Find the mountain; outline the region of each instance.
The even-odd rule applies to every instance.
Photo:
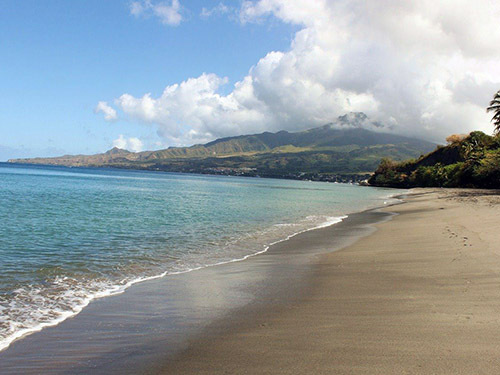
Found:
[[[391,157],[398,161],[411,157],[416,157],[435,148],[435,144],[425,141],[387,133],[376,132],[365,128],[378,128],[383,125],[372,122],[362,113],[352,113],[338,118],[336,122],[301,132],[280,131],[276,133],[266,132],[258,134],[221,138],[205,144],[188,147],[173,147],[156,151],[132,152],[118,148],[114,148],[102,154],[90,155],[68,155],[52,158],[14,159],[8,162],[73,166],[98,167],[112,167],[198,173],[214,173],[293,178],[331,179],[335,176],[357,176],[365,175],[374,170],[383,157]]]
[[[454,135],[447,138],[448,146],[439,147],[434,151],[415,160],[409,160],[397,163],[387,159],[383,160],[372,177],[368,181],[370,185],[401,188],[422,187],[462,187],[500,189],[500,135],[490,136],[478,131],[465,135]]]

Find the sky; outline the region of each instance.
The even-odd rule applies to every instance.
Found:
[[[339,116],[352,112],[363,112],[383,126],[379,130],[441,142],[451,133],[466,133],[476,129],[491,133],[493,128],[485,108],[500,86],[500,2],[487,0],[417,0],[409,2],[397,0],[235,0],[231,1],[187,0],[116,0],[34,1],[0,0],[0,161],[8,158],[103,152],[115,146],[137,151],[203,143],[220,137],[280,130],[297,131],[333,122]]]

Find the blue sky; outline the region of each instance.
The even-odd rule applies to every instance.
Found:
[[[136,151],[200,143],[224,136],[282,130],[296,131],[325,124],[346,113],[360,111],[384,125],[383,130],[440,142],[451,133],[464,133],[477,128],[491,133],[492,127],[484,110],[494,92],[500,88],[500,30],[498,26],[500,2],[491,0],[417,0],[410,2],[383,0],[380,4],[361,0],[244,0],[224,1],[180,0],[36,1],[0,0],[0,161],[8,158],[103,152],[115,146]]]
[[[293,26],[276,21],[263,24],[243,24],[226,16],[200,17],[201,9],[215,7],[219,2],[191,1],[180,10],[184,19],[178,26],[167,26],[154,16],[134,17],[130,11],[130,1],[1,1],[0,18],[0,127],[2,134],[0,141],[0,160],[19,156],[58,155],[62,153],[92,153],[104,151],[112,147],[112,141],[121,134],[158,141],[155,129],[150,126],[142,126],[132,119],[109,123],[94,113],[97,101],[110,100],[126,92],[136,96],[149,92],[158,96],[166,86],[206,72],[214,73],[235,82],[247,74],[250,67],[269,51],[287,49],[293,36]]]

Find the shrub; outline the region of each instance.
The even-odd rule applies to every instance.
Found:
[[[441,147],[417,160],[412,160],[396,163],[388,159],[382,160],[374,175],[370,178],[369,183],[378,186],[383,186],[404,188],[411,187],[471,187],[500,188],[500,134],[491,136],[479,131],[474,131],[467,136],[459,135],[453,135],[447,138],[449,145]]]

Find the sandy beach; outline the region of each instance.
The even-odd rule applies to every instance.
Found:
[[[11,374],[305,374],[498,374],[500,369],[500,254],[498,227],[500,195],[494,191],[422,189],[409,191],[404,203],[353,214],[339,224],[306,232],[274,245],[265,253],[240,262],[226,264],[176,276],[157,279],[135,285],[122,294],[96,300],[75,317],[17,341],[0,354],[0,374]]]
[[[500,196],[491,191],[425,189],[412,191],[403,204],[384,209],[397,214],[392,220],[377,225],[375,232],[338,251],[321,256],[312,273],[310,285],[299,300],[255,310],[248,309],[237,316],[219,321],[190,342],[187,348],[173,359],[166,360],[161,371],[165,374],[464,374],[498,374],[500,369],[500,252],[498,226],[500,215]]]

